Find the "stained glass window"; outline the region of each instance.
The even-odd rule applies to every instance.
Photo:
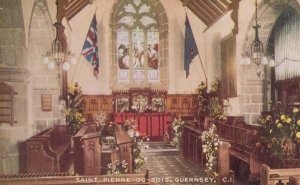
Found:
[[[118,10],[116,20],[116,25],[117,29],[116,33],[117,55],[117,83],[129,83],[135,85],[135,84],[160,83],[159,45],[159,40],[158,19],[155,13],[150,11],[152,11],[151,6],[148,0],[127,0]]]

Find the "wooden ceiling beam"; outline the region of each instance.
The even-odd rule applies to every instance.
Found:
[[[214,20],[218,18],[219,16],[220,15],[205,3],[202,1],[196,1],[199,5],[201,7],[207,11],[208,13],[214,17]]]
[[[219,0],[202,0],[206,2],[211,2],[214,6],[221,10],[222,14],[226,12],[227,11],[227,7],[222,4],[221,3]]]
[[[73,1],[68,1],[68,2],[64,7],[66,19],[69,20],[73,18],[78,13],[88,4],[92,1],[88,0],[71,0]]]
[[[227,0],[220,0],[227,8],[230,4]]]
[[[211,1],[212,0],[206,1],[202,0],[202,3],[206,5],[211,9],[219,16],[221,16],[223,14],[222,10],[221,10],[214,5]]]
[[[194,7],[190,5],[188,7],[196,16],[200,18],[200,19],[205,25],[209,25],[210,23],[211,22],[207,19],[208,18],[199,13],[199,11]]]
[[[198,1],[192,1],[191,4],[191,6],[194,6],[199,12],[200,13],[205,16],[211,21],[209,22],[213,22],[218,16],[215,16],[214,13],[211,12],[206,9],[196,2]]]

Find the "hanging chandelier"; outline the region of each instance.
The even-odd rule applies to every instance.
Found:
[[[53,70],[56,67],[58,71],[61,71],[61,69],[65,71],[68,71],[70,68],[71,64],[76,64],[77,60],[76,62],[75,54],[74,54],[69,51],[63,51],[63,44],[59,38],[58,33],[60,28],[64,26],[61,23],[57,22],[53,25],[56,27],[56,36],[51,46],[51,51],[49,51],[45,54],[41,56],[43,56],[43,63],[47,65],[49,70]]]
[[[256,65],[260,65],[263,55],[264,50],[262,42],[260,41],[258,31],[261,27],[258,23],[257,8],[257,0],[256,1],[255,5],[256,7],[256,13],[255,22],[255,26],[253,26],[253,28],[255,31],[255,38],[253,42],[252,43],[251,48],[251,52],[252,62],[256,64]]]
[[[251,48],[251,52],[250,57],[248,53],[244,54],[243,59],[241,62],[242,65],[250,65],[251,63],[251,61],[258,66],[263,65],[270,65],[268,66],[273,67],[275,66],[275,62],[273,58],[270,59],[270,62],[266,56],[264,56],[264,47],[262,42],[260,41],[259,36],[259,30],[261,27],[258,23],[258,9],[257,0],[255,2],[255,24],[253,27],[255,34],[254,40],[252,41]]]

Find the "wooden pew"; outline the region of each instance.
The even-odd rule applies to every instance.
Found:
[[[95,124],[84,124],[74,137],[74,168],[75,174],[84,175],[98,175],[106,173],[107,164],[115,161],[122,162],[124,159],[128,164],[128,173],[132,173],[132,166],[133,162],[132,153],[132,143],[126,131],[119,124],[115,129],[115,142],[116,147],[115,149],[107,147],[101,140],[101,134],[96,128]],[[105,160],[105,161],[100,160],[102,159]]]
[[[255,144],[258,139],[259,135],[259,127],[250,125],[247,125],[242,121],[239,118],[235,119],[232,118],[226,122],[215,121],[214,123],[217,127],[217,132],[220,137],[229,141],[231,145],[230,152],[230,156],[240,160],[248,164],[249,164],[249,169],[250,173],[249,180],[258,180],[260,171],[260,161],[258,157],[254,152]]]
[[[193,161],[197,164],[205,168],[205,164],[206,160],[205,155],[202,150],[202,141],[201,139],[202,131],[201,131],[190,126],[184,126],[183,131],[183,155],[185,159],[188,159]],[[230,146],[229,142],[225,140],[221,140],[220,143],[219,147],[218,160],[218,171],[220,183],[218,184],[223,185],[232,185],[234,182],[234,175],[233,171],[230,170],[230,159],[229,155],[230,151]]]
[[[291,176],[289,178],[289,185],[300,185],[300,178],[299,177]]]
[[[74,142],[74,170],[75,174],[86,175],[98,175],[102,173],[100,173],[101,167],[101,148],[99,139],[100,137],[99,133],[97,130],[96,124],[92,123],[88,123],[90,124],[84,124],[81,128],[76,134],[73,138]]]
[[[114,161],[122,162],[123,160],[127,162],[125,163],[128,163],[128,173],[132,173],[133,172],[133,168],[132,166],[133,162],[132,153],[132,143],[130,138],[128,134],[121,126],[122,125],[118,125],[116,128],[115,132],[116,144],[117,148],[112,150],[112,154],[111,158],[113,162]]]
[[[290,179],[293,183],[298,183],[298,178],[300,178],[300,168],[276,169],[270,169],[270,167],[264,164],[261,165],[260,181],[260,185],[280,185],[282,184],[287,185]],[[292,176],[294,178],[289,178]]]
[[[67,159],[69,158],[70,144],[70,136],[67,132],[67,125],[58,125],[53,128],[48,129],[41,132],[37,134],[26,140],[27,150],[27,172],[58,172],[67,171],[70,163],[72,163]]]
[[[12,175],[9,177],[0,177],[0,184],[3,185],[59,185],[69,185],[82,184],[105,185],[153,185],[149,181],[144,183],[146,174],[130,174],[114,175],[116,176],[110,175],[111,176],[105,175],[100,175],[78,176],[72,176],[58,175],[52,174],[52,176],[48,174],[37,174],[34,176],[27,174],[22,174],[18,175]]]

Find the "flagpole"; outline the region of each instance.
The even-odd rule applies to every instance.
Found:
[[[208,82],[208,81],[206,73],[204,67],[202,60],[200,55],[198,53],[199,60],[200,58],[200,63],[203,71],[206,83],[207,86]]]
[[[198,56],[200,60],[200,62],[204,75],[206,84],[208,84],[208,81],[206,73],[204,67],[201,57],[199,53],[199,50],[198,52]],[[183,7],[184,5],[185,14],[186,12],[186,17],[188,17],[188,15],[186,10],[186,6],[184,3]]]
[[[73,74],[71,79],[71,83],[73,83],[73,81],[74,77],[77,72],[78,66],[82,57],[82,56],[80,53],[79,60],[78,58],[77,62],[74,73]]]

